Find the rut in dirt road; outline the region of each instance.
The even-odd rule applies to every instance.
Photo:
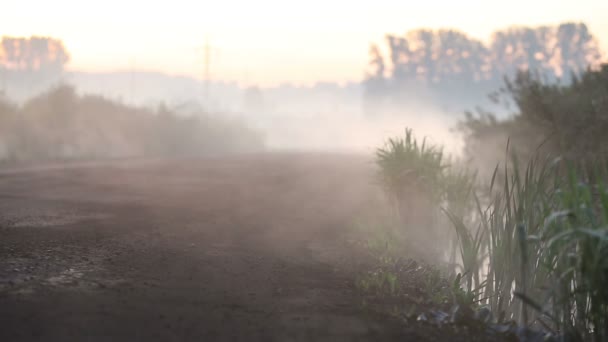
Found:
[[[69,340],[120,341],[302,340],[383,340],[402,339],[405,333],[398,324],[366,315],[359,309],[353,283],[354,263],[344,237],[353,218],[373,190],[370,163],[363,158],[332,155],[267,155],[261,156],[200,160],[117,162],[101,164],[6,171],[0,175],[0,323],[0,341],[65,341]]]

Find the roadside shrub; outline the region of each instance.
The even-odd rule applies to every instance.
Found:
[[[542,145],[541,152],[560,156],[568,161],[580,164],[592,162],[599,157],[604,159],[608,153],[608,137],[605,133],[608,129],[608,63],[595,70],[588,70],[580,75],[572,75],[570,83],[548,83],[532,71],[520,71],[515,78],[506,80],[504,87],[491,97],[499,102],[515,105],[513,114],[504,118],[500,118],[494,114],[481,110],[476,114],[468,113],[459,128],[465,133],[465,152],[468,158],[472,158],[482,168],[491,170],[502,154],[505,140],[510,139],[523,161],[534,157],[538,146]]]
[[[376,154],[380,182],[391,202],[397,228],[373,247],[379,255],[396,255],[400,246],[421,246],[437,260],[445,263],[447,255],[455,270],[454,276],[446,275],[451,284],[452,299],[455,304],[482,307],[492,313],[488,321],[499,323],[517,322],[520,326],[550,332],[557,340],[572,341],[581,340],[608,341],[608,189],[606,164],[601,161],[578,163],[566,159],[553,157],[541,148],[524,164],[520,163],[521,154],[516,153],[511,146],[507,147],[508,162],[494,168],[487,185],[477,184],[475,173],[451,164],[439,148],[416,140],[411,130],[406,130],[404,137],[391,138]],[[376,279],[380,287],[392,289],[392,280],[383,276]],[[382,256],[382,264],[398,265],[399,258]],[[400,239],[409,243],[397,244]]]
[[[475,183],[475,174],[457,166],[445,157],[442,147],[426,143],[425,139],[418,142],[411,129],[406,129],[403,137],[395,137],[388,139],[384,146],[376,151],[376,163],[378,167],[378,178],[390,201],[401,232],[409,246],[416,246],[418,250],[410,251],[431,261],[443,260],[454,252],[446,253],[446,245],[456,246],[450,242],[454,236],[440,208],[448,207],[455,211],[463,213],[470,207],[472,188]]]
[[[475,294],[477,303],[488,306],[500,322],[513,320],[523,325],[532,325],[544,330],[548,330],[567,340],[608,341],[608,207],[608,189],[599,170],[592,178],[583,174],[574,166],[559,159],[537,156],[521,168],[514,152],[508,164],[503,167],[503,177],[497,177],[498,166],[489,185],[490,195],[486,201],[478,200],[476,220],[466,225],[460,215],[448,212],[459,238],[468,289],[479,289]]]
[[[195,113],[186,117],[162,105],[155,109],[130,106],[98,96],[86,95],[80,96],[70,86],[59,86],[27,101],[21,106],[14,105],[7,99],[0,99],[0,160],[9,161],[38,160],[61,160],[138,157],[146,156],[161,157],[200,156],[205,155],[254,151],[263,149],[263,140],[259,133],[252,130],[241,123],[205,113]]]

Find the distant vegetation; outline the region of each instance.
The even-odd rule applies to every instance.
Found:
[[[482,103],[488,93],[501,87],[505,76],[514,78],[518,69],[536,70],[545,82],[554,84],[559,78],[564,85],[571,81],[571,72],[582,73],[589,65],[596,67],[602,57],[597,40],[585,24],[566,23],[554,26],[508,28],[495,32],[486,43],[459,31],[447,29],[435,30],[423,29],[411,31],[402,35],[391,34],[370,49],[369,68],[364,81],[340,85],[336,83],[320,83],[307,87],[286,84],[272,88],[244,89],[235,84],[218,80],[210,83],[212,97],[208,103],[201,103],[203,84],[194,77],[182,77],[141,71],[136,64],[129,67],[128,60],[119,61],[116,72],[97,73],[63,69],[69,60],[69,48],[56,39],[43,37],[5,37],[0,45],[0,87],[16,101],[21,102],[63,81],[74,85],[79,92],[102,94],[113,99],[126,99],[129,103],[150,104],[162,99],[170,103],[198,102],[207,109],[217,108],[225,111],[249,113],[258,117],[277,114],[306,115],[317,113],[324,115],[340,114],[361,116],[364,109],[370,116],[377,116],[385,110],[404,116],[414,108],[429,109],[424,112],[450,112],[454,118],[465,110],[491,103]]]
[[[20,37],[10,37],[6,36],[0,39],[0,92],[6,92],[8,88],[12,97],[21,101],[26,98],[45,90],[61,81],[64,76],[65,67],[70,59],[70,55],[61,40],[48,37],[33,36],[28,38]]]
[[[70,59],[69,54],[60,40],[47,37],[33,36],[29,38],[17,37],[3,37],[0,41],[0,64],[9,72],[26,72],[61,73],[65,65]]]
[[[545,82],[554,83],[560,80],[564,83],[571,82],[573,74],[581,74],[588,66],[597,67],[601,60],[598,42],[584,24],[567,23],[552,27],[544,26],[534,28],[524,27],[517,27],[495,32],[488,44],[469,37],[465,33],[454,30],[441,30],[435,31],[424,29],[408,32],[405,36],[387,35],[385,48],[374,44],[370,51],[370,68],[365,82],[366,100],[372,112],[382,103],[404,104],[410,101],[417,101],[425,89],[431,99],[448,109],[460,111],[463,105],[471,107],[478,104],[480,99],[490,91],[498,88],[502,85],[504,76],[514,77],[518,70],[534,70]]]
[[[0,161],[9,161],[108,158],[148,156],[198,156],[212,154],[241,152],[260,150],[263,146],[262,136],[237,122],[202,113],[187,115],[181,115],[162,105],[155,109],[133,107],[98,96],[80,96],[70,86],[58,86],[20,105],[0,96]]]

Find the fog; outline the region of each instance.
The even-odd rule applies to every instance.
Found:
[[[460,154],[462,142],[454,128],[459,116],[441,109],[430,101],[363,109],[363,92],[361,86],[348,88],[336,86],[326,89],[308,88],[278,89],[240,88],[235,85],[216,85],[212,88],[213,104],[205,107],[200,98],[201,82],[185,79],[173,79],[167,76],[157,75],[160,80],[172,79],[174,87],[155,86],[149,75],[137,75],[146,86],[140,86],[137,98],[122,90],[129,88],[129,77],[110,75],[97,77],[80,75],[71,82],[53,85],[31,97],[24,96],[20,103],[9,91],[4,99],[7,109],[14,107],[14,111],[31,112],[28,119],[32,126],[38,126],[36,140],[45,141],[45,136],[60,134],[73,151],[65,154],[75,154],[87,158],[136,156],[150,154],[143,146],[151,143],[135,143],[133,133],[125,133],[134,130],[146,131],[146,126],[162,124],[145,123],[143,116],[157,117],[160,109],[182,118],[192,117],[208,123],[228,126],[228,122],[246,127],[259,136],[265,150],[372,153],[388,137],[402,134],[406,127],[413,128],[434,143],[445,145],[447,152]],[[13,127],[4,126],[6,134],[3,138],[2,159],[8,158],[11,141],[17,133],[17,125],[9,113],[3,113],[5,125],[13,122]],[[165,130],[173,132],[157,136],[150,136],[145,139],[169,139],[157,141],[155,145],[175,145],[174,139],[194,134],[189,132],[167,126]],[[52,128],[38,120],[54,120],[65,121],[64,126],[75,124],[79,127],[54,133]],[[55,108],[48,108],[47,113],[34,113],[34,106],[60,106]],[[175,154],[195,154],[197,146],[190,146],[188,151],[174,150]],[[56,92],[55,88],[68,86],[77,94]],[[181,93],[171,90],[182,86],[185,81],[187,91]],[[102,110],[125,111],[125,114],[109,113],[103,115]],[[201,154],[210,152],[209,146],[200,145]],[[64,103],[55,103],[53,99],[61,96]],[[124,120],[133,121],[128,129]],[[87,134],[87,125],[94,131]],[[156,133],[136,133],[140,136]],[[234,135],[230,135],[231,139],[239,139]],[[106,85],[95,88],[94,84]],[[90,156],[83,155],[87,149]],[[90,144],[106,145],[94,147]],[[231,142],[235,147],[239,142]],[[97,78],[97,83],[90,80]]]
[[[608,263],[608,189],[596,182],[608,175],[608,145],[608,65],[599,42],[584,22],[497,27],[484,39],[457,28],[436,26],[406,1],[396,8],[370,4],[266,2],[227,2],[207,11],[215,2],[176,1],[126,5],[55,0],[39,7],[14,1],[0,9],[24,13],[21,17],[0,12],[16,28],[29,20],[31,28],[0,36],[0,341],[114,340],[119,341],[430,341],[583,340],[608,341]],[[460,2],[423,3],[438,23],[449,16],[472,22],[492,20]],[[383,18],[416,17],[427,24],[405,32],[383,32],[369,42],[367,28]],[[522,14],[531,10],[502,2],[493,15]],[[229,36],[240,46],[222,56],[216,48],[228,45]],[[358,56],[342,59],[348,47],[359,46]],[[203,33],[215,26],[217,43]],[[455,9],[470,14],[470,18],[455,16]]]
[[[191,117],[204,123],[198,125],[210,131],[218,131],[214,126],[246,128],[258,136],[267,150],[295,150],[371,152],[391,136],[401,134],[406,127],[413,128],[418,135],[444,147],[450,154],[461,155],[464,141],[455,129],[464,112],[481,108],[503,118],[511,115],[513,109],[496,99],[505,77],[514,77],[517,70],[528,67],[548,82],[570,82],[570,78],[590,66],[595,67],[601,59],[598,43],[584,24],[566,23],[552,26],[506,28],[495,32],[489,42],[482,42],[454,29],[414,30],[402,35],[390,34],[370,46],[368,68],[360,71],[364,80],[344,83],[320,82],[306,87],[289,83],[271,87],[257,86],[254,79],[247,85],[214,79],[202,80],[188,76],[177,76],[138,70],[136,64],[128,71],[101,73],[65,70],[70,58],[69,49],[59,38],[35,37],[4,37],[2,41],[2,91],[7,113],[0,118],[8,122],[11,116],[21,117],[21,125],[30,122],[22,135],[12,128],[3,139],[4,158],[19,159],[20,152],[11,152],[10,148],[26,148],[23,141],[51,141],[35,135],[59,134],[64,144],[72,145],[61,149],[98,151],[88,156],[77,152],[80,157],[127,156],[158,154],[167,155],[171,149],[177,154],[209,154],[215,149],[221,151],[236,150],[223,145],[245,146],[249,143],[231,143],[225,134],[214,138],[202,133],[196,138],[187,123],[180,124],[185,128],[165,128],[169,133],[150,133],[130,135],[128,125],[139,127],[164,125],[155,119],[159,123],[125,123],[138,116],[151,117],[163,111],[177,117]],[[130,120],[111,113],[84,113],[98,109],[86,107],[72,108],[83,101],[53,102],[50,95],[55,88],[68,85],[84,100],[96,97],[109,108],[123,108]],[[54,129],[36,120],[74,120],[89,115],[98,117],[77,129],[51,133]],[[125,151],[99,153],[104,147],[90,147],[95,144],[125,146]],[[158,139],[153,143],[124,142],[133,140]],[[191,143],[204,135],[207,142]],[[52,109],[42,108],[46,97]],[[47,113],[14,114],[33,110]],[[173,148],[148,148],[154,144]],[[149,134],[162,136],[142,138]],[[100,138],[91,140],[91,134]]]
[[[274,115],[246,121],[263,132],[269,149],[280,150],[343,152],[351,152],[364,153],[369,155],[389,137],[402,135],[406,127],[412,128],[419,132],[424,132],[428,139],[434,143],[446,146],[446,151],[459,154],[462,146],[462,142],[456,133],[450,130],[457,123],[453,116],[436,109],[429,108],[411,108],[411,112],[401,113],[372,118],[367,117],[361,113],[354,112],[338,113],[319,113],[315,115],[295,115],[288,116]]]

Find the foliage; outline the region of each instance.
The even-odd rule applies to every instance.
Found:
[[[438,196],[439,188],[433,185],[437,185],[445,167],[443,163],[443,153],[441,149],[435,146],[429,146],[424,139],[420,145],[414,137],[411,129],[406,129],[404,138],[400,137],[389,138],[384,148],[379,148],[376,153],[376,162],[379,167],[381,180],[387,191],[390,192],[396,201],[404,201],[406,196],[411,195],[407,192],[425,192],[434,197]]]
[[[570,73],[580,74],[589,66],[598,66],[601,59],[599,44],[589,31],[586,25],[581,23],[564,23],[556,26],[524,27],[515,27],[495,32],[487,45],[459,31],[446,29],[436,31],[425,29],[410,31],[405,36],[388,35],[386,39],[386,48],[382,49],[375,45],[370,50],[370,68],[365,83],[366,99],[376,105],[369,107],[377,110],[378,102],[388,99],[394,101],[415,101],[422,87],[426,88],[436,95],[436,100],[446,106],[478,104],[478,99],[489,90],[499,87],[505,75],[512,78],[519,69],[533,70],[552,83],[561,78],[570,81]],[[414,96],[409,96],[407,90],[413,90]],[[387,51],[386,57],[381,54],[381,50]]]
[[[43,37],[33,36],[29,38],[15,37],[5,37],[0,40],[0,68],[5,68],[12,71],[24,71],[61,72],[64,66],[69,60],[69,55],[62,42],[59,40],[48,37]]]
[[[455,237],[440,209],[444,207],[464,215],[470,211],[472,196],[472,189],[475,183],[475,174],[461,167],[444,156],[442,147],[429,144],[424,140],[418,142],[411,129],[406,129],[404,137],[395,137],[388,139],[385,145],[376,151],[376,163],[378,167],[380,182],[391,201],[397,221],[395,231],[400,233],[401,237],[395,239],[405,241],[401,246],[417,246],[417,250],[401,251],[405,253],[415,254],[429,261],[437,261],[447,258],[445,245],[452,243],[452,249],[457,247],[452,241]]]
[[[31,99],[21,106],[14,105],[8,99],[0,98],[0,160],[7,161],[66,159],[133,157],[142,156],[192,156],[253,150],[262,148],[262,141],[258,134],[239,123],[200,113],[196,116],[181,116],[162,105],[155,110],[151,109],[132,107],[97,96],[79,96],[70,86],[60,86]]]
[[[495,101],[515,104],[518,111],[512,118],[500,120],[492,114],[480,110],[477,116],[469,113],[460,128],[466,133],[466,159],[487,161],[493,165],[480,171],[489,178],[487,187],[476,184],[476,174],[453,166],[438,148],[419,144],[407,130],[405,138],[390,139],[376,154],[382,183],[397,206],[403,232],[428,247],[431,240],[441,249],[453,251],[451,262],[458,265],[457,274],[450,276],[452,301],[461,305],[487,308],[498,323],[516,321],[523,327],[547,331],[564,340],[608,341],[608,192],[606,159],[608,142],[608,65],[588,69],[581,74],[580,66],[556,69],[547,77],[547,66],[542,64],[534,71],[520,71],[513,79],[507,78],[503,89],[492,97]],[[512,33],[514,38],[499,37],[503,43],[495,45],[503,49],[528,34],[524,31]],[[493,167],[509,136],[512,142],[507,148],[508,160],[501,166]],[[456,237],[446,239],[448,230],[437,213],[442,208]],[[564,43],[578,36],[565,28],[557,31]],[[393,50],[408,50],[407,42],[392,39]],[[378,70],[386,70],[377,50],[372,50]],[[418,38],[434,42],[433,34],[422,32]],[[392,58],[399,62],[412,60],[393,53]],[[412,230],[427,236],[426,240],[410,234]],[[581,59],[586,50],[570,51]],[[406,72],[407,66],[402,65],[392,72]],[[521,55],[513,63],[526,62],[525,56]],[[555,84],[555,79],[560,77],[567,82]],[[428,218],[412,221],[411,216]],[[545,53],[532,49],[532,53]]]
[[[561,161],[538,156],[527,163],[523,168],[519,165],[517,157],[513,152],[509,165],[504,166],[502,184],[496,184],[498,167],[490,184],[491,194],[488,205],[482,205],[478,199],[478,220],[473,227],[466,227],[458,216],[449,214],[457,232],[463,253],[473,260],[463,258],[466,272],[471,272],[476,280],[469,277],[466,281],[468,290],[472,288],[472,283],[482,290],[475,295],[475,300],[488,306],[500,321],[515,320],[524,325],[531,324],[554,331],[562,336],[573,336],[596,341],[608,341],[608,286],[608,189],[603,182],[589,183],[573,166],[565,167]],[[604,179],[605,175],[595,175],[594,179]],[[563,169],[569,169],[568,175],[564,176]],[[477,231],[473,238],[470,231]]]
[[[521,154],[507,146],[508,163],[495,167],[487,186],[476,185],[475,174],[448,164],[440,149],[417,141],[410,130],[406,130],[405,138],[390,138],[384,147],[377,151],[376,158],[381,182],[398,209],[397,228],[392,233],[428,247],[428,241],[412,234],[412,230],[433,237],[435,245],[444,250],[451,246],[460,256],[451,260],[459,265],[460,273],[447,276],[450,286],[431,291],[441,297],[450,292],[451,302],[463,307],[487,308],[493,322],[504,323],[515,321],[523,327],[552,332],[558,339],[608,341],[608,200],[607,167],[600,161],[581,163],[552,157],[542,145],[526,164],[519,163]],[[392,270],[391,266],[400,262],[399,239],[388,235],[374,244],[374,249],[398,257],[382,257],[384,270]],[[392,288],[385,272],[376,272],[364,283],[369,287],[386,290]],[[441,207],[456,236],[452,239],[438,239],[433,229],[448,237],[450,227],[436,224]],[[432,289],[447,278],[430,275],[424,276],[425,288]],[[430,221],[418,221],[424,228],[417,231],[408,215],[433,217]],[[404,283],[399,272],[395,272],[397,284]],[[421,201],[427,204],[415,206]]]
[[[588,70],[579,76],[573,76],[573,81],[569,84],[550,84],[544,81],[535,73],[522,71],[512,80],[507,79],[505,87],[499,94],[498,100],[502,97],[507,101],[514,103],[518,110],[514,116],[500,120],[490,113],[481,112],[478,116],[469,113],[460,126],[466,137],[466,152],[469,157],[480,161],[489,160],[494,163],[492,156],[498,153],[509,136],[522,158],[531,159],[536,152],[536,146],[542,145],[542,152],[560,156],[583,167],[585,163],[607,155],[608,137],[605,133],[608,128],[608,65],[603,65],[599,70]]]

